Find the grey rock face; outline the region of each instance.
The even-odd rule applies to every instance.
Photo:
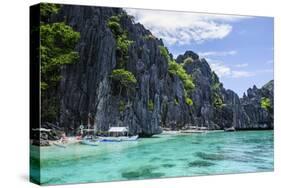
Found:
[[[62,78],[60,88],[61,104],[60,125],[64,127],[67,132],[75,133],[80,124],[87,124],[89,114],[94,117],[92,124],[95,124],[99,131],[106,131],[111,126],[129,126],[130,134],[139,134],[142,136],[150,136],[153,134],[161,132],[160,126],[161,98],[161,93],[164,87],[163,81],[167,70],[167,65],[160,53],[157,45],[163,45],[162,40],[153,39],[145,40],[145,36],[152,34],[140,24],[133,24],[129,17],[122,17],[121,22],[122,28],[128,32],[128,38],[134,42],[129,48],[129,58],[126,69],[132,72],[138,81],[136,91],[125,97],[115,95],[114,86],[109,77],[113,69],[116,68],[116,42],[113,34],[107,26],[107,19],[112,16],[124,13],[121,9],[113,8],[104,8],[76,6],[64,6],[60,15],[66,19],[68,24],[80,32],[81,38],[77,47],[80,57],[79,62],[65,67],[62,71]],[[124,112],[119,110],[119,105],[120,101],[125,101],[126,104]],[[148,110],[147,105],[149,100],[153,101],[154,107],[152,111]]]
[[[150,136],[161,132],[161,127],[170,127],[174,129],[179,129],[189,125],[203,126],[213,129],[220,129],[233,126],[241,128],[261,127],[260,122],[268,121],[269,115],[257,105],[260,96],[269,95],[273,98],[273,89],[270,89],[271,85],[263,89],[254,89],[248,90],[248,95],[240,101],[239,96],[230,90],[225,90],[221,83],[216,91],[223,99],[224,105],[219,108],[214,106],[212,86],[213,82],[212,77],[215,73],[212,72],[209,65],[205,59],[200,59],[196,53],[189,51],[177,57],[177,63],[181,63],[188,57],[192,58],[193,62],[183,67],[192,76],[196,86],[190,95],[193,102],[193,106],[185,105],[183,84],[179,78],[168,73],[168,62],[161,54],[158,46],[163,44],[162,40],[152,37],[151,33],[140,24],[136,24],[127,16],[122,17],[120,21],[122,28],[128,32],[128,39],[134,41],[129,48],[126,69],[132,72],[138,81],[135,91],[128,94],[122,93],[119,97],[116,93],[116,87],[109,77],[112,71],[117,66],[116,53],[117,47],[115,37],[107,25],[108,18],[114,15],[124,14],[123,10],[118,8],[110,8],[64,5],[56,20],[64,20],[76,30],[80,32],[81,38],[76,48],[80,56],[79,62],[63,67],[61,71],[62,77],[60,85],[60,104],[59,125],[69,134],[74,134],[81,124],[87,125],[90,116],[91,125],[95,125],[98,131],[107,131],[110,126],[128,126],[131,134],[138,134],[142,136]],[[124,111],[119,109],[121,100],[125,102]],[[148,104],[151,100],[153,108],[149,109]],[[269,127],[274,126],[271,122]]]
[[[273,109],[274,103],[273,105],[274,97],[274,83],[272,79],[271,81],[266,84],[261,88],[259,90],[254,84],[253,88],[249,88],[247,91],[247,95],[245,94],[241,100],[242,105],[244,112],[245,116],[249,120],[244,122],[245,123],[238,128],[245,129],[271,129],[274,127],[273,122]],[[269,99],[270,103],[271,109],[267,110],[261,107],[261,101],[263,97]]]

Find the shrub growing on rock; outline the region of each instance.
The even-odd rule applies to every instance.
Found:
[[[107,22],[107,26],[108,26],[115,36],[120,35],[122,33],[122,29],[119,22],[120,22],[120,18],[117,16],[113,16],[109,18]]]
[[[212,96],[213,106],[217,107],[215,108],[219,108],[223,107],[224,104],[222,99],[220,95],[218,93],[214,92]]]
[[[125,108],[125,102],[122,100],[120,100],[119,103],[119,109],[118,107],[119,111],[120,112],[124,112]]]
[[[190,106],[194,105],[193,104],[193,103],[192,99],[186,96],[185,99],[185,103]]]
[[[150,99],[147,104],[147,106],[149,111],[153,111],[154,107],[154,104],[152,100]]]
[[[122,91],[123,88],[127,89],[128,92],[137,82],[136,78],[135,77],[132,72],[128,71],[124,69],[114,69],[112,72],[111,76],[110,74],[111,79],[118,82],[119,86],[119,96],[121,95]]]
[[[271,103],[269,98],[263,97],[261,99],[261,108],[262,108],[268,111],[271,109]]]

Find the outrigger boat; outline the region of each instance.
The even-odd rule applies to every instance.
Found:
[[[114,142],[129,141],[136,141],[138,139],[138,135],[134,135],[136,136],[129,136],[131,137],[127,136],[113,137],[98,137],[98,141],[105,142]]]
[[[206,127],[201,127],[193,126],[189,126],[189,129],[185,130],[182,130],[179,132],[184,133],[207,133],[208,132],[208,128]]]
[[[128,135],[128,131],[129,132],[127,127],[110,127],[110,129],[108,131],[109,136],[105,137],[106,136],[99,136],[98,139],[99,142],[113,142],[130,141],[136,141],[138,139],[138,135],[130,136]],[[120,135],[127,135],[125,136],[118,136]]]
[[[86,145],[94,146],[98,146],[97,142],[91,140],[83,139],[85,140],[81,140],[80,143]]]

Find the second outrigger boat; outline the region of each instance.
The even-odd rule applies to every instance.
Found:
[[[179,132],[184,133],[207,133],[208,132],[208,128],[206,127],[201,127],[193,126],[189,126],[189,128],[185,130],[182,130]]]
[[[110,127],[110,129],[108,131],[108,136],[100,136],[98,137],[98,141],[103,142],[113,142],[130,141],[136,141],[138,139],[138,135],[130,136],[128,134],[129,132],[127,127]]]

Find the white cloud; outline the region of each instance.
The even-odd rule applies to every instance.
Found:
[[[222,63],[216,62],[218,63],[210,63],[210,66],[213,71],[220,77],[238,78],[249,77],[253,76],[256,74],[253,72],[237,70],[234,70],[227,66]]]
[[[244,71],[234,71],[233,69],[231,76],[232,78],[236,78],[249,77],[255,76],[255,73],[254,72]]]
[[[220,77],[230,76],[231,74],[231,69],[228,67],[220,63],[210,63],[210,66],[213,71]]]
[[[203,52],[199,52],[198,54],[203,57],[207,57],[216,56],[216,57],[221,56],[227,56],[232,55],[230,56],[238,54],[237,53],[237,51],[233,50],[229,51],[213,51]]]
[[[142,24],[152,32],[152,34],[159,38],[162,38],[166,43],[170,45],[175,44],[183,45],[184,44],[189,44],[192,42],[197,43],[201,43],[208,40],[221,39],[227,36],[232,31],[232,27],[229,23],[239,20],[250,17],[237,16],[223,15],[219,15],[196,13],[192,13],[169,11],[150,10],[130,9],[125,9],[129,15],[135,16],[135,22],[139,22]]]
[[[241,68],[247,67],[249,65],[246,63],[242,63],[244,64],[240,64],[234,65],[234,67]]]
[[[271,69],[255,70],[251,71],[239,70],[234,69],[224,64],[223,62],[216,60],[208,58],[206,58],[206,59],[209,64],[211,68],[220,78],[224,77],[231,78],[243,78],[257,76],[261,74],[273,73],[273,70]],[[240,67],[236,67],[238,68],[245,67],[249,65],[247,64],[240,64]]]

